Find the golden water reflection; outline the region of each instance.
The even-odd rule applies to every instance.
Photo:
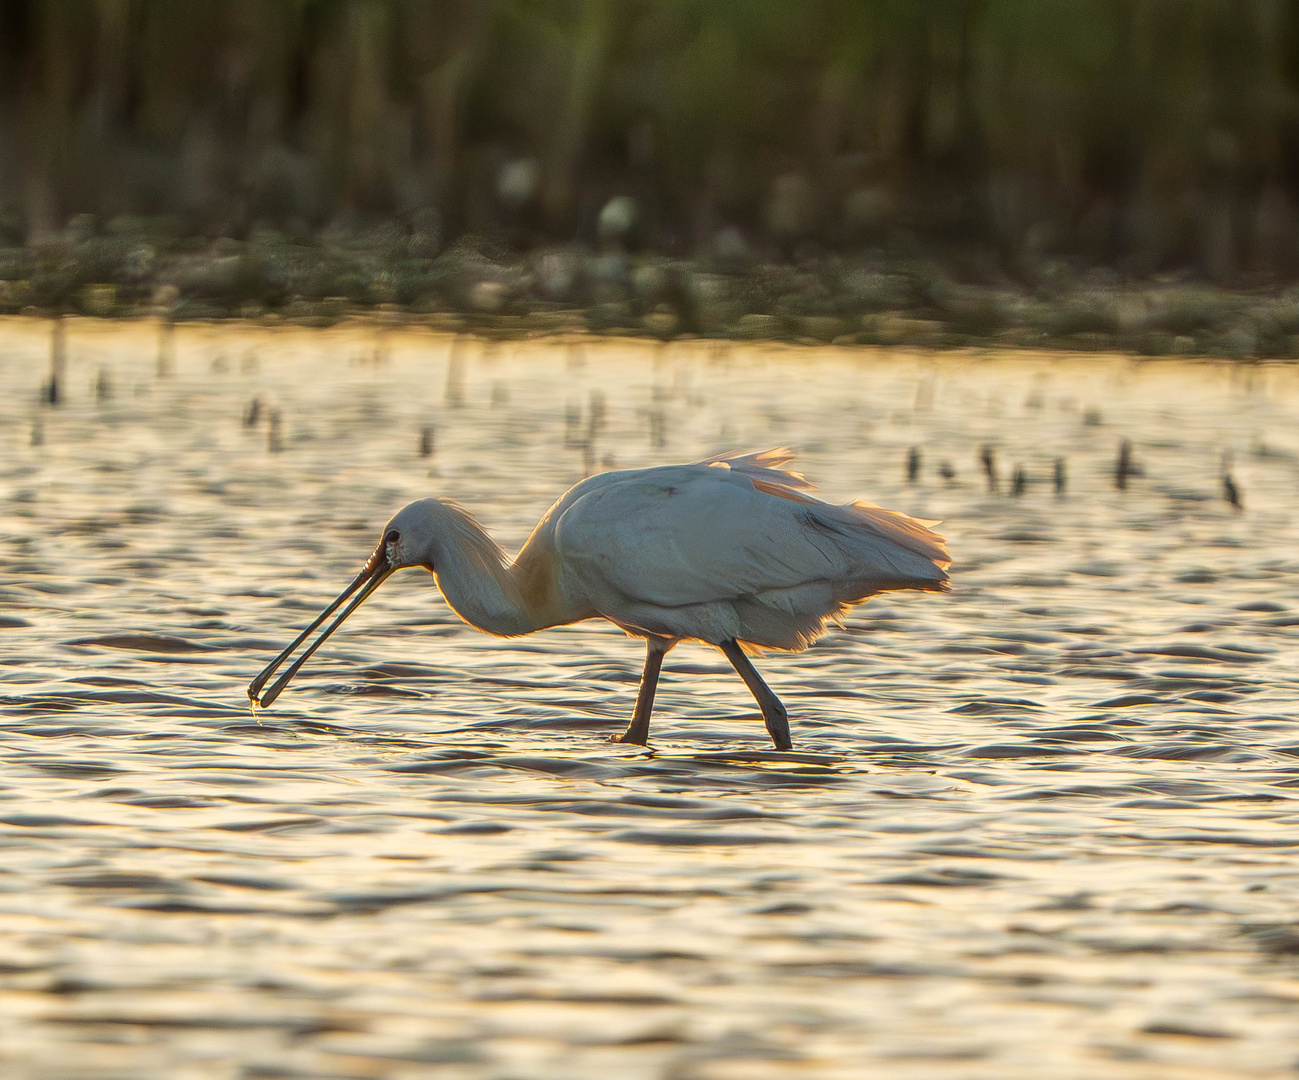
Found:
[[[0,347],[0,625],[3,716],[0,786],[0,1066],[13,1078],[467,1077],[500,1080],[809,1078],[1284,1077],[1295,1068],[1297,711],[1299,372],[1289,367],[651,342],[483,343],[414,330],[181,327],[162,378],[154,327],[70,323],[61,405],[38,403],[48,373],[49,325],[12,319]],[[863,497],[944,523],[956,560],[951,596],[894,595],[869,604],[807,654],[759,661],[792,713],[795,753],[771,753],[752,701],[721,655],[696,645],[673,652],[658,696],[651,751],[611,744],[634,702],[642,649],[596,622],[502,643],[458,624],[426,577],[411,571],[386,585],[258,720],[242,699],[246,682],[356,571],[394,507],[430,493],[463,501],[508,548],[584,469],[698,459],[717,450],[791,444],[828,498]],[[1119,492],[1112,473],[1123,438],[1141,471]],[[990,494],[979,458],[992,446],[1001,490]],[[1223,498],[1224,470],[1242,493],[1243,512]]]

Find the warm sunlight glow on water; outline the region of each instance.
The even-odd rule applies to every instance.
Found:
[[[16,1080],[256,1080],[269,1077],[515,1080],[796,1080],[1290,1077],[1296,1063],[1299,735],[1299,369],[1265,366],[625,342],[484,345],[416,331],[179,328],[171,375],[159,379],[155,328],[70,323],[63,405],[37,404],[49,365],[49,324],[11,320],[0,344],[0,850],[0,1071]],[[356,573],[393,508],[428,493],[460,500],[511,550],[584,467],[634,466],[785,443],[828,498],[862,497],[944,523],[955,558],[951,596],[894,595],[869,604],[807,654],[758,661],[790,710],[796,753],[771,752],[751,698],[719,653],[687,644],[668,657],[648,751],[606,742],[631,714],[642,647],[599,622],[500,643],[461,625],[418,571],[391,580],[256,722],[243,699],[246,682]],[[1113,466],[1123,437],[1143,472],[1116,491]],[[995,445],[1002,492],[989,494],[978,462],[983,445]],[[1246,509],[1222,498],[1224,455]],[[1065,458],[1067,493],[1052,493],[1054,459]],[[906,484],[906,456],[921,449],[919,481]]]

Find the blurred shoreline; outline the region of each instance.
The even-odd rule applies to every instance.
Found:
[[[125,229],[97,231],[89,221],[73,221],[61,236],[22,247],[0,248],[0,314],[46,317],[71,314],[100,318],[158,318],[178,322],[234,319],[322,327],[361,317],[501,337],[594,333],[670,340],[684,337],[955,349],[975,346],[1243,359],[1299,359],[1299,287],[1224,288],[1181,273],[1127,281],[1111,269],[1076,269],[1063,261],[1048,266],[1033,281],[1013,280],[965,252],[943,260],[876,251],[856,255],[816,255],[779,263],[724,249],[691,259],[574,245],[542,247],[524,254],[465,239],[435,254],[418,232],[393,226],[300,238],[265,230],[243,240],[166,237]]]
[[[116,0],[17,0],[0,11],[0,313],[279,319],[322,325],[374,310],[490,333],[571,332],[950,347],[976,346],[1119,350],[1149,355],[1299,358],[1299,3],[1211,0],[1189,7],[1121,0],[951,2],[638,0],[230,0],[220,6]]]

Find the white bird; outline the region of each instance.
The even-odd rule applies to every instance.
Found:
[[[805,649],[854,604],[887,590],[947,591],[950,559],[944,540],[923,521],[861,501],[836,506],[808,495],[813,486],[801,475],[781,469],[794,455],[782,448],[751,454],[726,454],[692,464],[609,472],[588,478],[571,488],[547,511],[512,562],[466,510],[444,499],[428,498],[408,504],[387,523],[378,546],[348,588],[251,682],[247,692],[252,703],[269,706],[315,650],[394,571],[412,566],[429,569],[452,609],[466,622],[490,634],[511,637],[600,616],[647,641],[647,656],[633,717],[618,741],[645,745],[659,673],[666,653],[681,639],[696,639],[719,647],[752,692],[776,748],[792,749],[786,710],[749,661],[745,651]],[[307,637],[356,591],[361,592],[259,699],[263,685]]]

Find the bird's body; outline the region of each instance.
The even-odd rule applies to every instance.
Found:
[[[679,639],[697,639],[721,648],[756,695],[776,745],[790,745],[784,711],[744,656],[743,648],[799,650],[810,644],[851,605],[887,590],[945,591],[950,561],[943,540],[922,521],[865,503],[833,505],[806,494],[812,486],[801,476],[781,469],[793,456],[780,450],[748,455],[725,455],[697,463],[604,473],[577,483],[547,511],[512,563],[466,510],[441,499],[424,499],[406,506],[387,524],[382,541],[356,582],[249,687],[253,700],[278,664],[358,587],[367,588],[262,699],[268,705],[314,648],[394,569],[420,565],[432,571],[448,603],[466,622],[498,636],[513,636],[601,616],[648,642],[649,653],[635,717],[623,739],[644,743],[661,658]]]

